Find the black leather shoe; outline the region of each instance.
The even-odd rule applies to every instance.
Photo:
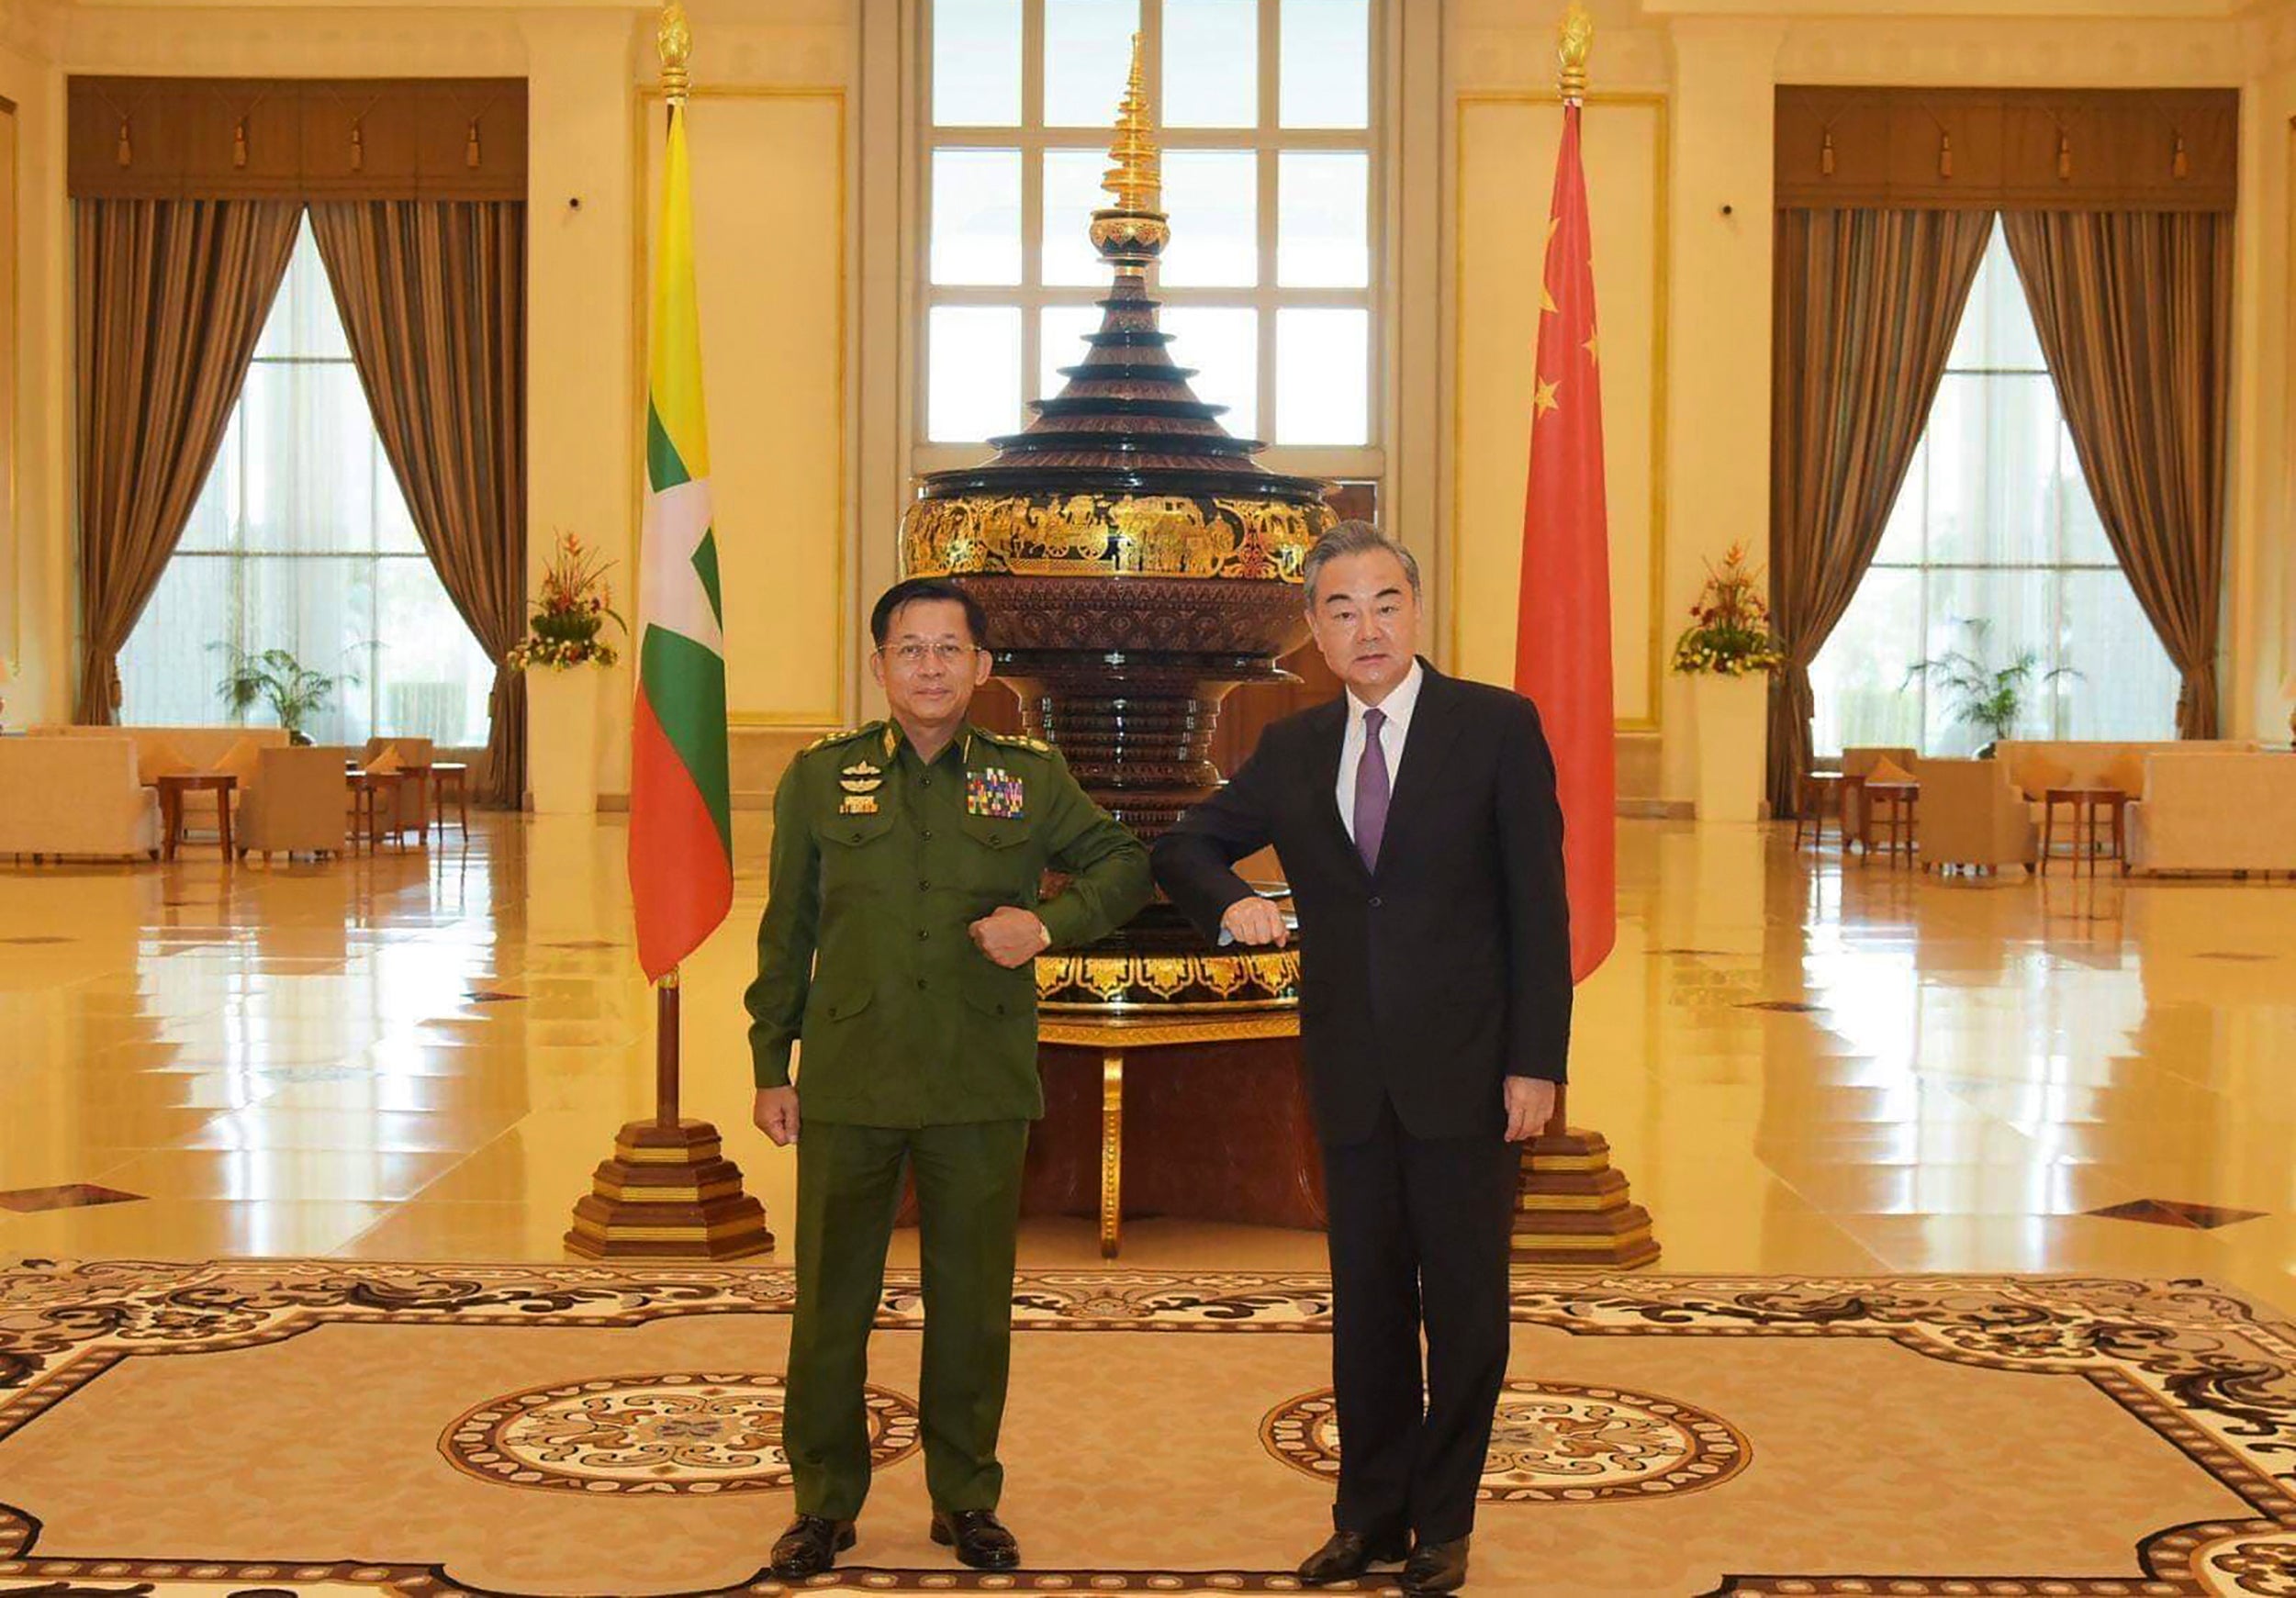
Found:
[[[1419,1543],[1412,1551],[1403,1572],[1401,1585],[1407,1598],[1456,1592],[1466,1583],[1470,1538],[1462,1537],[1444,1543]]]
[[[1298,1567],[1297,1575],[1305,1584],[1316,1585],[1354,1579],[1364,1574],[1374,1562],[1394,1562],[1405,1559],[1409,1551],[1407,1541],[1400,1536],[1384,1539],[1371,1538],[1349,1530],[1335,1531],[1327,1542]]]
[[[930,1535],[934,1543],[953,1548],[959,1562],[975,1570],[1007,1570],[1017,1568],[1022,1559],[1017,1540],[991,1510],[935,1511]]]
[[[834,1569],[836,1554],[852,1548],[857,1540],[854,1523],[800,1514],[772,1548],[769,1566],[772,1575],[781,1580],[802,1580]]]

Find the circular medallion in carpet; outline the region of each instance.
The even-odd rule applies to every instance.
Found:
[[[589,1494],[716,1494],[788,1488],[792,1477],[782,1442],[786,1382],[779,1374],[668,1373],[600,1378],[524,1390],[476,1407],[455,1421],[440,1439],[441,1452],[460,1470],[493,1483]],[[872,1385],[865,1389],[872,1465],[880,1468],[917,1451],[920,1435],[914,1401]]]
[[[1477,1499],[1490,1503],[1608,1501],[1676,1496],[1719,1484],[1742,1469],[1752,1452],[1744,1436],[1715,1415],[1676,1401],[1621,1390],[1551,1381],[1508,1380],[1501,1392]],[[1310,1475],[1335,1481],[1338,1470],[1339,1438],[1332,1391],[1326,1388],[1299,1397],[1271,1411],[1261,1425],[1261,1442],[1275,1458]]]

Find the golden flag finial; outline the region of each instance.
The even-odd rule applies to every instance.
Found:
[[[672,0],[663,7],[656,31],[657,52],[661,64],[661,81],[666,97],[674,104],[681,104],[687,99],[689,87],[689,63],[691,51],[691,33],[683,5]]]
[[[1130,69],[1110,151],[1111,167],[1104,174],[1102,186],[1114,199],[1114,206],[1094,212],[1090,236],[1103,258],[1126,272],[1139,273],[1158,256],[1170,236],[1169,221],[1160,203],[1160,157],[1145,88],[1142,35],[1133,35]]]
[[[1587,63],[1593,43],[1594,25],[1592,17],[1584,5],[1573,0],[1558,29],[1558,55],[1561,93],[1566,101],[1583,102],[1587,87]]]

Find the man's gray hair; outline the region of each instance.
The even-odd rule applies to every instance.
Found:
[[[1323,567],[1336,558],[1383,551],[1394,556],[1402,565],[1416,599],[1421,594],[1421,582],[1417,563],[1412,553],[1368,521],[1353,520],[1338,522],[1319,538],[1305,556],[1303,569],[1305,608],[1314,611],[1317,580]]]

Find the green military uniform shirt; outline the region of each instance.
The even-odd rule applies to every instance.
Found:
[[[931,764],[921,760],[896,723],[886,721],[823,740],[795,757],[777,790],[768,903],[759,927],[758,975],[745,995],[756,1084],[788,1085],[792,1045],[801,1036],[801,1111],[808,1121],[906,1127],[1041,1117],[1034,971],[997,966],[971,942],[969,924],[1009,904],[1036,911],[1058,948],[1090,943],[1126,922],[1153,893],[1148,855],[1137,837],[1091,801],[1050,744],[965,727]],[[1072,875],[1065,890],[1039,906],[1039,878],[1047,866]]]

